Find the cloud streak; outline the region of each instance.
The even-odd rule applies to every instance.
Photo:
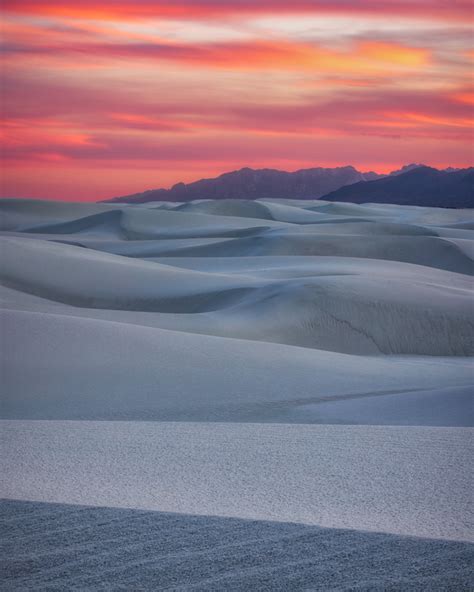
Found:
[[[48,45],[4,44],[1,49],[5,55],[22,57],[26,54],[70,58],[76,56],[92,56],[96,59],[160,60],[178,62],[186,65],[228,69],[259,70],[263,69],[276,70],[302,70],[315,72],[346,73],[354,75],[387,72],[387,67],[403,71],[420,67],[430,62],[430,52],[426,49],[409,47],[393,43],[371,41],[361,42],[344,50],[333,50],[313,44],[282,41],[256,41],[249,42],[218,43],[210,44],[146,43],[127,43]],[[72,69],[75,61],[70,61]]]

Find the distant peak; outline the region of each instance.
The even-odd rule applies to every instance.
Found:
[[[390,172],[390,175],[396,176],[397,175],[403,174],[412,170],[419,168],[426,167],[426,165],[419,163],[413,163],[402,166],[400,169]]]
[[[185,187],[185,183],[183,182],[179,182],[177,183],[171,187],[171,190],[176,190],[183,189]]]

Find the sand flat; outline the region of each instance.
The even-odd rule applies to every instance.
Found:
[[[2,421],[3,476],[2,497],[26,500],[154,510],[178,513],[277,521],[454,540],[472,540],[471,478],[468,468],[474,445],[471,429],[454,428],[377,426],[357,426],[162,422]]]

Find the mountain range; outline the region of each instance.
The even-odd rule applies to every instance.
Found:
[[[380,179],[364,182],[358,182],[349,186],[342,187],[324,196],[324,200],[341,202],[364,203],[385,203],[434,207],[469,208],[474,207],[474,168],[463,169],[452,172],[448,170],[441,171],[430,167],[420,166],[398,175],[390,175]]]
[[[318,199],[359,203],[365,202],[461,208],[462,207],[474,207],[474,168],[460,169],[451,168],[440,170],[420,164],[409,164],[387,175],[370,172],[361,172],[352,166],[302,169],[294,172],[287,172],[274,169],[258,169],[244,168],[223,174],[215,178],[199,180],[188,184],[178,183],[169,189],[154,189],[143,192],[110,199],[109,202],[144,203],[155,201],[165,201],[180,202],[204,199]]]

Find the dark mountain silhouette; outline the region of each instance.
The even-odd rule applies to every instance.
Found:
[[[363,203],[388,203],[404,205],[412,205],[433,207],[470,208],[474,207],[474,167],[458,170],[447,169],[442,171],[426,166],[418,166],[405,172],[366,182],[359,182],[339,189],[322,196],[323,200],[344,202]]]
[[[256,169],[246,168],[222,174],[216,178],[200,180],[189,184],[179,183],[175,185],[170,189],[156,189],[112,199],[106,201],[120,202],[143,203],[153,201],[189,201],[199,199],[251,199],[274,198],[315,199],[323,195],[346,185],[380,178],[382,176],[373,172],[363,173],[350,166],[333,168],[318,168],[304,169],[293,172],[288,172],[271,169]]]
[[[386,176],[372,172],[363,173],[351,166],[332,168],[314,168],[288,172],[271,169],[257,169],[245,168],[223,174],[215,178],[201,180],[187,184],[179,183],[168,189],[156,189],[106,200],[112,202],[141,203],[156,201],[184,202],[201,199],[259,199],[270,198],[315,199],[320,198],[330,201],[389,203],[408,205],[433,206],[458,208],[465,207],[474,207],[474,188],[473,184],[474,168],[461,169],[449,168],[440,170],[420,164],[408,164]]]

